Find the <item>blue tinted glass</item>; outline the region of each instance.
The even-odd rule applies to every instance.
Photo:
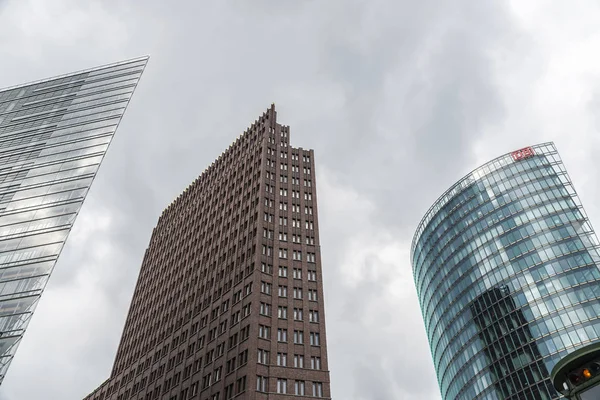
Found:
[[[411,254],[416,285],[443,399],[484,398],[559,398],[548,379],[550,370],[561,357],[599,337],[600,294],[597,241],[553,144],[534,145],[530,157],[517,160],[510,154],[498,158],[471,173],[446,192],[430,209],[417,229]]]

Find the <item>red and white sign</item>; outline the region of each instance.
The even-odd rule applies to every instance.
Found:
[[[512,152],[511,154],[514,161],[518,161],[534,156],[534,152],[533,148],[529,147],[528,147]]]

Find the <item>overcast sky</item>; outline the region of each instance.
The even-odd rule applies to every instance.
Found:
[[[555,141],[593,223],[600,227],[599,137],[600,119],[600,7],[597,1],[523,1],[293,0],[171,1],[159,0],[0,0],[0,88],[148,54],[151,58],[0,391],[1,400],[80,399],[108,378],[146,245],[160,212],[274,101],[279,122],[291,126],[291,145],[315,149],[332,396],[336,400],[439,399],[439,393],[411,274],[409,250],[414,230],[426,210],[444,190],[478,165],[494,157],[536,142]]]

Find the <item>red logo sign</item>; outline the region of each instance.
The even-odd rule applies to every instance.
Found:
[[[533,148],[529,147],[528,147],[512,152],[511,154],[514,161],[518,161],[531,157],[535,154]]]

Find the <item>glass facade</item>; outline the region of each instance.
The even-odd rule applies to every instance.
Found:
[[[144,57],[6,89],[0,90],[0,384],[4,377],[84,199],[147,62],[148,58]]]
[[[411,253],[414,277],[442,398],[447,399],[559,399],[549,380],[549,373],[557,362],[567,354],[600,338],[600,281],[598,241],[553,143],[544,143],[496,158],[470,173],[441,196],[425,215],[414,237]]]

